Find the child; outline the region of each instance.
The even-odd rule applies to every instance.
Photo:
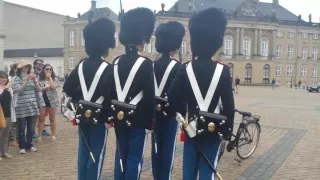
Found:
[[[8,76],[4,71],[0,71],[0,99],[1,109],[3,112],[4,117],[6,122],[6,124],[5,128],[0,129],[0,162],[2,159],[2,157],[11,158],[13,157],[8,153],[8,148],[11,125],[12,122],[16,122],[14,107],[12,97],[12,92],[9,88],[5,88],[8,82],[9,81]]]

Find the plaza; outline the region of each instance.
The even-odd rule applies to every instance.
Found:
[[[225,180],[238,180],[253,179],[262,180],[267,179],[278,180],[319,179],[320,173],[320,140],[319,136],[320,124],[320,93],[310,93],[305,90],[295,89],[280,87],[274,90],[270,87],[248,87],[240,86],[239,94],[235,94],[235,104],[238,109],[243,110],[250,111],[261,116],[260,122],[262,126],[262,130],[258,147],[254,154],[248,159],[239,163],[234,160],[236,156],[236,152],[225,152],[218,166],[218,171]],[[77,128],[67,121],[59,114],[57,120],[57,141],[53,142],[48,138],[44,137],[41,144],[34,142],[39,152],[20,155],[18,148],[11,148],[9,152],[13,155],[13,159],[4,159],[0,164],[0,180],[54,180],[58,179],[69,180],[73,180],[77,179],[77,153],[78,141]],[[115,141],[114,129],[112,127],[109,131],[106,154],[102,176],[103,180],[113,180],[113,169],[114,163]],[[182,175],[182,163],[183,145],[179,140],[177,144],[175,161],[172,180],[180,180]],[[152,179],[151,157],[150,142],[151,137],[149,137],[149,142],[145,154],[143,169],[141,180],[148,180]],[[235,130],[240,120],[240,116],[236,114],[235,123]]]

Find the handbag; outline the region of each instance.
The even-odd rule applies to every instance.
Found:
[[[0,103],[0,128],[2,129],[6,128],[6,121],[4,115],[3,108],[2,110],[2,106]]]

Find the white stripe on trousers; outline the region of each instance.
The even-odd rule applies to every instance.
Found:
[[[139,180],[140,175],[142,167],[141,163],[144,157],[144,151],[145,153],[146,144],[148,135],[146,132],[145,136],[144,145],[143,146],[142,157],[138,166],[138,169],[137,180]]]
[[[102,164],[103,154],[105,153],[103,153],[105,148],[108,134],[108,124],[105,124],[105,129],[106,127],[105,132],[105,137],[103,146],[101,150],[100,157],[99,155],[99,160],[97,179],[98,180],[100,179]]]
[[[214,164],[214,169],[216,170],[217,165],[220,151],[220,147],[222,143],[223,142],[220,142],[216,156]],[[212,180],[215,180],[215,173],[212,173]]]
[[[175,158],[174,159],[175,155],[176,145],[177,136],[176,135],[178,130],[179,124],[177,124],[177,128],[175,134],[175,138],[174,145],[172,153],[172,157],[171,162],[169,174],[169,180],[171,180],[172,177],[171,177],[173,166],[173,162]]]

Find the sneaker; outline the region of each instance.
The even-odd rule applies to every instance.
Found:
[[[37,149],[34,147],[32,147],[28,150],[32,152],[37,152]]]
[[[45,136],[50,136],[50,132],[49,134],[46,130],[43,130],[42,135]]]
[[[36,133],[34,131],[32,134],[32,138],[35,139],[36,137]]]
[[[26,154],[26,150],[25,149],[21,149],[20,152],[20,154]]]
[[[56,137],[54,135],[52,138],[52,141],[56,141]]]
[[[3,154],[2,157],[5,157],[11,159],[12,157],[13,156],[7,153]]]

